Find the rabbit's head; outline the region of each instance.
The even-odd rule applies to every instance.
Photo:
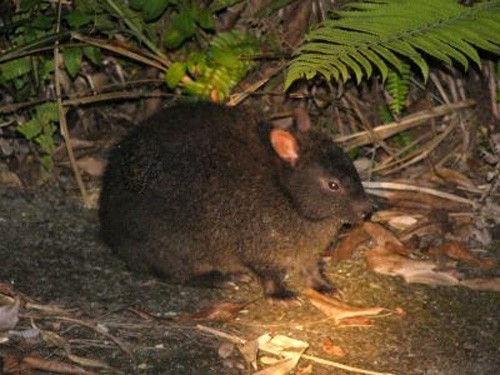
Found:
[[[285,165],[281,173],[281,182],[299,211],[303,216],[311,220],[319,220],[335,218],[342,223],[352,223],[362,219],[370,212],[371,205],[363,189],[358,173],[348,156],[328,138],[314,133],[301,134],[298,139],[288,131],[277,129],[271,131],[270,138],[273,149]]]

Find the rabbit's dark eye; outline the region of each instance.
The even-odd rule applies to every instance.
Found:
[[[335,191],[339,189],[339,184],[337,182],[333,181],[329,181],[327,185],[330,190]]]

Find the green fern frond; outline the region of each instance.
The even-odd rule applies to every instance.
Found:
[[[388,73],[387,82],[385,88],[391,96],[391,100],[388,104],[394,116],[399,116],[402,110],[405,106],[406,97],[409,91],[410,85],[410,64],[402,63],[400,72],[393,70]]]
[[[241,56],[251,56],[259,53],[259,45],[257,40],[254,35],[241,33],[236,31],[232,31],[219,34],[212,40],[208,49],[205,54],[199,53],[195,53],[188,59],[187,66],[188,71],[195,79],[185,84],[185,89],[188,94],[214,99],[221,101],[229,96],[230,92],[240,81],[254,65],[253,59],[242,59]]]
[[[468,69],[470,59],[480,66],[480,60],[477,47],[500,55],[500,0],[493,0],[480,2],[471,7],[463,6],[455,0],[374,0],[350,4],[351,10],[335,13],[336,17],[326,21],[322,26],[308,34],[304,43],[298,50],[289,67],[285,87],[289,87],[293,81],[302,78],[310,79],[319,73],[327,79],[346,80],[355,75],[358,84],[364,76],[369,77],[372,73],[372,65],[379,69],[385,81],[391,66],[399,71],[401,67],[401,58],[407,59],[418,66],[425,79],[428,75],[429,69],[423,53],[450,65],[455,61]]]

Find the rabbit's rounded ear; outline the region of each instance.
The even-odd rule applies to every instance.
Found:
[[[291,166],[295,166],[296,162],[299,158],[298,149],[298,144],[296,140],[290,132],[280,129],[273,129],[270,133],[270,138],[271,144],[274,150],[282,160],[288,162]]]

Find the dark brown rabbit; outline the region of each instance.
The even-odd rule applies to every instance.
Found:
[[[370,206],[355,168],[344,152],[324,136],[311,132],[293,135],[289,131],[273,129],[267,124],[258,122],[247,112],[209,103],[180,104],[163,110],[132,131],[112,152],[103,180],[100,204],[101,229],[104,240],[135,269],[151,271],[172,282],[183,283],[192,280],[222,281],[232,274],[251,271],[260,279],[266,296],[278,299],[291,299],[295,295],[284,285],[284,276],[289,271],[297,271],[303,278],[306,285],[322,292],[332,292],[331,284],[319,273],[319,256],[334,238],[341,224],[359,220],[368,212]]]

